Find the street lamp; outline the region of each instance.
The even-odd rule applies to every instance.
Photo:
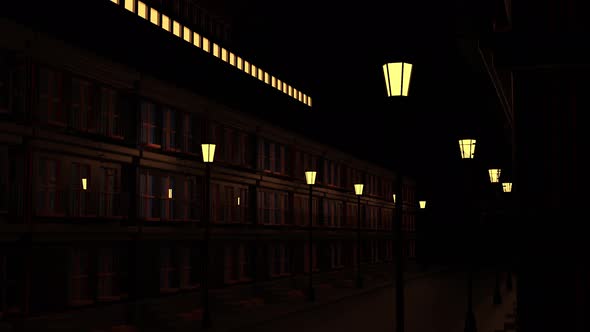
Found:
[[[313,205],[312,198],[313,186],[315,183],[317,172],[309,170],[305,172],[306,182],[309,186],[309,254],[309,277],[308,300],[311,302],[315,301],[315,294],[313,286],[313,252],[312,253],[313,245],[313,213],[312,215]]]
[[[355,193],[357,196],[358,201],[357,220],[357,277],[356,284],[357,288],[363,288],[363,282],[361,274],[361,198],[363,191],[364,184],[354,184]]]
[[[509,267],[507,274],[506,287],[508,290],[512,290],[513,286],[512,283],[512,279],[511,270]],[[502,185],[502,189],[504,193],[511,193],[512,189],[512,182],[503,182]],[[510,211],[512,210],[511,208]]]
[[[210,187],[211,173],[210,166],[214,159],[215,150],[216,144],[201,144],[202,149],[203,161],[206,167],[205,196],[204,220],[205,224],[205,231],[203,245],[202,256],[203,260],[202,287],[203,317],[202,324],[202,328],[209,328],[211,325],[208,290],[209,286],[208,284],[209,280],[208,274],[209,266],[209,250],[210,228],[210,212],[211,207],[210,196]]]
[[[468,302],[465,321],[465,332],[476,332],[477,328],[476,327],[475,314],[474,316],[472,301],[473,303],[473,283],[472,268],[470,264],[469,268],[468,279]],[[468,159],[470,160],[474,158],[476,143],[476,139],[459,139],[459,145],[462,159]],[[469,181],[473,180],[470,177],[468,180]],[[470,195],[472,193],[467,193]]]
[[[502,169],[489,169],[488,171],[491,183],[498,183],[500,178],[501,170]]]
[[[386,84],[387,94],[389,97],[396,96],[407,96],[409,88],[411,76],[412,68],[412,64],[401,62],[397,62],[393,63],[388,63],[383,65],[384,76]]]
[[[83,178],[81,179],[82,183],[82,188],[85,192],[87,189],[87,178]]]
[[[394,215],[395,225],[392,229],[394,230],[396,262],[394,266],[395,270],[395,302],[396,312],[395,323],[397,332],[404,332],[404,302],[403,249],[403,234],[401,225],[403,220],[403,180],[401,169],[398,169],[398,178],[395,191],[401,197],[394,197],[395,209]],[[413,65],[409,63],[399,62],[387,63],[383,65],[383,71],[386,89],[388,97],[407,97],[410,83]],[[399,141],[404,140],[398,129]],[[397,153],[401,153],[401,150]]]
[[[423,200],[419,201],[420,210],[421,209],[425,209],[426,205],[426,201],[424,200]]]

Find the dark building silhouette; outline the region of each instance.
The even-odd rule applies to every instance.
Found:
[[[0,279],[0,325],[28,331],[105,329],[117,325],[149,323],[153,317],[199,309],[201,275],[205,171],[200,144],[217,144],[211,179],[211,238],[209,283],[212,299],[238,304],[241,298],[255,296],[271,302],[274,296],[295,290],[305,291],[309,263],[307,235],[309,197],[304,172],[309,166],[319,171],[313,198],[314,231],[313,262],[318,282],[351,283],[357,258],[363,262],[363,271],[392,271],[393,187],[398,178],[395,173],[313,140],[298,132],[262,119],[270,108],[283,112],[308,111],[313,105],[309,95],[239,57],[237,51],[223,48],[231,39],[230,25],[206,12],[193,1],[101,1],[39,3],[25,2],[7,5],[0,23]],[[404,255],[413,261],[416,253],[415,216],[415,181],[404,178]],[[353,187],[354,183],[365,183],[361,214],[363,244],[360,258],[356,256],[357,202]],[[251,112],[255,105],[261,106],[258,115]],[[302,301],[301,292],[294,292],[295,300]]]

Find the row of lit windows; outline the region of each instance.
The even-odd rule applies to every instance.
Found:
[[[151,8],[141,1],[135,0],[109,0],[119,5],[123,1],[126,9],[145,19],[191,44],[209,53],[257,79],[311,107],[312,105],[312,98],[259,68],[235,54],[195,32],[154,8]]]

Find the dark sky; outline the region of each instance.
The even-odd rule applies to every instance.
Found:
[[[457,139],[465,134],[480,138],[482,164],[505,164],[510,153],[502,140],[503,128],[501,113],[493,88],[478,62],[475,44],[485,22],[485,0],[477,7],[469,1],[380,1],[370,0],[352,4],[306,0],[294,2],[259,0],[246,2],[225,0],[234,11],[234,37],[240,48],[252,51],[251,55],[260,65],[280,74],[314,98],[314,107],[310,112],[300,111],[313,122],[305,130],[321,141],[337,146],[359,156],[396,169],[402,167],[405,173],[415,176],[421,184],[424,195],[435,195],[435,189],[453,185],[461,174]],[[415,64],[409,96],[406,100],[387,100],[381,66],[386,61],[406,60]]]

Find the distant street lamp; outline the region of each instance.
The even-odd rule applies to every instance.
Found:
[[[491,183],[498,183],[500,178],[501,173],[501,169],[489,169],[488,171]]]
[[[424,200],[423,200],[419,201],[420,210],[421,209],[425,209],[426,205],[426,201]]]
[[[411,76],[412,68],[412,64],[400,62],[394,63],[388,63],[383,65],[383,69],[386,86],[388,97],[395,96],[407,96],[409,88]]]
[[[362,184],[354,184],[355,193],[358,199],[357,222],[357,277],[356,284],[357,288],[363,288],[363,282],[361,274],[361,197],[363,193],[363,189],[364,185]]]
[[[209,277],[208,273],[209,267],[209,252],[210,230],[210,214],[211,210],[210,191],[211,172],[210,165],[213,163],[216,144],[201,144],[202,149],[203,161],[206,167],[205,196],[204,220],[205,224],[205,231],[203,245],[203,253],[202,257],[203,261],[202,286],[203,316],[202,325],[203,328],[209,328],[211,325],[208,290],[209,292]]]
[[[81,179],[82,183],[82,189],[86,191],[87,189],[87,178],[83,178]]]
[[[311,302],[315,301],[315,294],[313,286],[313,249],[313,213],[312,215],[313,205],[312,198],[313,186],[315,183],[317,172],[309,170],[305,172],[306,182],[309,186],[309,250],[308,254],[309,258],[309,277],[308,296],[308,300]]]
[[[508,193],[510,193],[512,190],[512,183],[510,182],[504,182],[506,183],[502,183],[502,186],[503,192]]]
[[[469,267],[468,280],[468,301],[465,322],[465,332],[477,332],[475,316],[473,310],[473,283],[472,268],[471,263]],[[476,143],[476,139],[459,139],[459,145],[462,159],[470,160],[474,158],[475,149]],[[473,181],[470,177],[467,181]],[[468,194],[469,195],[473,194],[470,191]],[[468,168],[472,167],[470,165]]]

